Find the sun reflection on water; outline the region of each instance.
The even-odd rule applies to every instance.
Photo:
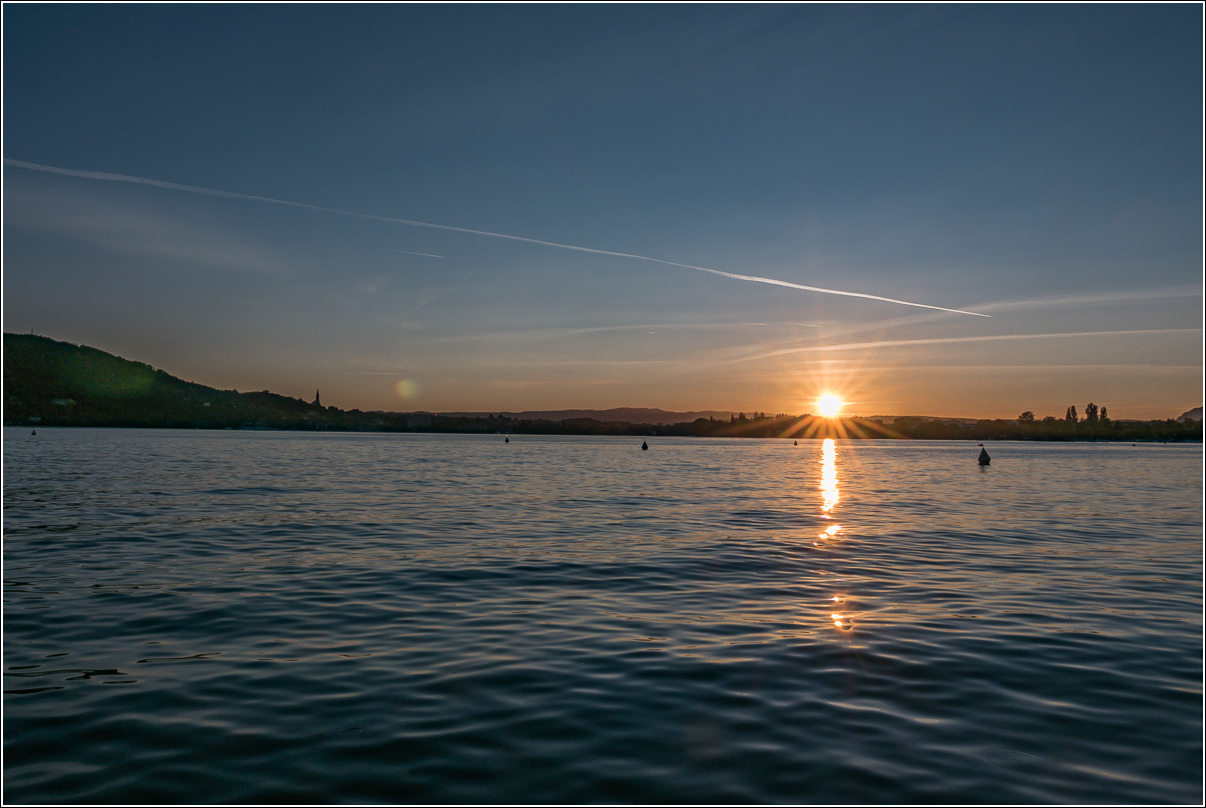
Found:
[[[836,464],[836,449],[835,440],[826,438],[823,443],[822,452],[822,475],[820,487],[823,499],[822,512],[828,516],[840,500]]]
[[[832,519],[836,507],[840,501],[839,486],[836,463],[837,459],[836,444],[833,439],[825,439],[822,445],[822,470],[819,488],[822,496],[821,510],[824,519]],[[819,548],[825,547],[827,542],[835,540],[844,526],[833,522],[817,535],[818,540],[812,543]],[[830,619],[834,628],[843,631],[849,631],[854,627],[849,615],[831,611]],[[843,603],[847,598],[842,594],[838,594],[829,599],[834,604]]]

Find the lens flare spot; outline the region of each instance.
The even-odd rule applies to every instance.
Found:
[[[411,399],[418,395],[419,388],[416,382],[410,379],[403,379],[396,382],[394,386],[395,391],[400,398],[405,399]]]

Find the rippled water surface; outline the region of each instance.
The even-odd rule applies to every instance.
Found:
[[[539,437],[274,433],[56,429],[4,429],[4,797],[6,801],[641,802],[1199,802],[1202,796],[1202,446],[993,443],[991,467],[980,469],[970,443],[647,439]]]

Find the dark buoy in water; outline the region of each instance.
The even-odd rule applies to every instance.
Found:
[[[648,445],[646,441],[643,441],[642,446],[642,450],[648,450]]]
[[[986,466],[990,464],[991,458],[983,447],[983,444],[980,444],[981,450],[978,459],[978,463],[982,466]]]
[[[793,445],[796,446],[798,446],[798,440],[794,441],[793,440]]]
[[[34,436],[36,436],[37,435],[36,428],[32,430],[31,434]]]
[[[504,443],[509,443],[509,436],[506,436],[504,439]]]

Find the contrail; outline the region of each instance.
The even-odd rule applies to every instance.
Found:
[[[762,283],[825,294],[853,297],[972,316],[991,317],[987,314],[912,302],[876,295],[810,286],[764,277],[740,274],[644,256],[578,246],[500,233],[349,211],[266,197],[197,187],[157,180],[104,172],[73,170],[5,158],[4,165],[86,179],[132,183],[217,197],[250,200],[390,223],[498,238],[581,252],[645,261],[708,273],[736,280]]]

